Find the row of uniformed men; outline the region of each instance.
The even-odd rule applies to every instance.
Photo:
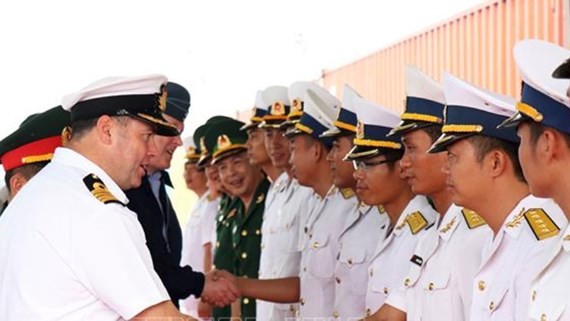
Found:
[[[250,123],[246,125],[231,119],[216,117],[197,130],[193,138],[202,151],[199,158],[194,149],[189,158],[220,175],[225,195],[218,210],[214,266],[232,271],[238,278],[229,277],[243,293],[239,306],[243,318],[256,316],[260,320],[281,320],[294,317],[311,318],[398,320],[570,320],[568,301],[562,293],[566,279],[567,219],[564,213],[570,213],[563,187],[570,147],[564,144],[570,130],[564,118],[570,115],[570,102],[567,95],[568,81],[554,78],[551,73],[570,54],[568,50],[542,41],[528,40],[516,45],[514,55],[524,82],[521,101],[486,91],[446,73],[443,87],[413,67],[406,68],[407,88],[406,111],[399,117],[388,109],[363,99],[349,86],[344,87],[342,103],[322,88],[310,82],[295,82],[290,88],[273,86],[259,93]],[[568,64],[564,64],[555,71],[555,77],[569,77]],[[214,317],[230,316],[228,308]],[[260,177],[261,168],[271,183]]]

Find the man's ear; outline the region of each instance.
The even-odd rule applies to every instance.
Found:
[[[20,190],[28,181],[28,179],[21,173],[16,172],[10,179],[9,182],[10,192],[10,196],[11,198],[17,194]]]
[[[485,164],[490,172],[493,178],[497,177],[501,175],[509,168],[508,164],[510,160],[509,156],[503,151],[498,150],[494,150],[490,152],[485,156]],[[510,167],[514,168],[514,164]]]
[[[104,115],[98,118],[96,124],[97,137],[105,144],[109,145],[112,141],[112,137],[114,129],[117,124],[110,116]]]

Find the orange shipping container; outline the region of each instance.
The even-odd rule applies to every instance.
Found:
[[[408,64],[414,64],[435,79],[440,80],[443,72],[447,71],[459,77],[484,88],[518,98],[521,84],[512,55],[512,48],[518,40],[529,38],[543,39],[561,45],[568,45],[568,8],[570,1],[566,0],[493,0],[441,23],[418,34],[345,66],[332,70],[324,70],[322,77],[323,85],[341,98],[344,83],[348,83],[366,98],[398,111],[402,111],[404,107],[405,91],[404,66]]]

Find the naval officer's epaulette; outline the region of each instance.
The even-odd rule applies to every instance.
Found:
[[[94,197],[98,200],[105,204],[116,203],[125,206],[122,202],[117,199],[108,189],[103,182],[97,175],[93,174],[88,174],[83,180],[86,186]]]
[[[535,236],[539,241],[542,240],[547,239],[556,235],[559,233],[560,229],[547,213],[541,208],[531,208],[524,212],[524,216]]]
[[[408,215],[406,220],[410,229],[411,233],[414,235],[416,234],[428,226],[428,222],[427,220],[419,210]]]
[[[474,211],[465,208],[461,210],[466,223],[469,229],[474,229],[487,224],[485,220]]]

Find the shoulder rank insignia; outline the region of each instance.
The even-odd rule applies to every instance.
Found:
[[[262,194],[258,196],[256,200],[256,204],[259,204],[263,202],[265,198],[265,194]]]
[[[551,237],[557,235],[560,229],[556,224],[545,211],[541,208],[532,208],[524,212],[524,216],[532,230],[535,236],[539,240],[543,240]]]
[[[412,233],[412,234],[416,234],[426,227],[428,223],[426,219],[419,210],[408,215],[407,220],[406,220]]]
[[[105,204],[114,203],[120,204],[126,206],[116,198],[107,188],[99,177],[94,174],[88,174],[83,180],[86,186],[94,197],[98,200]]]
[[[474,211],[467,209],[463,208],[465,209],[462,209],[462,213],[469,229],[474,229],[487,224],[485,220],[481,217]]]
[[[341,188],[340,191],[344,199],[348,199],[354,197],[352,196],[356,196],[355,195],[354,191],[350,188]]]

